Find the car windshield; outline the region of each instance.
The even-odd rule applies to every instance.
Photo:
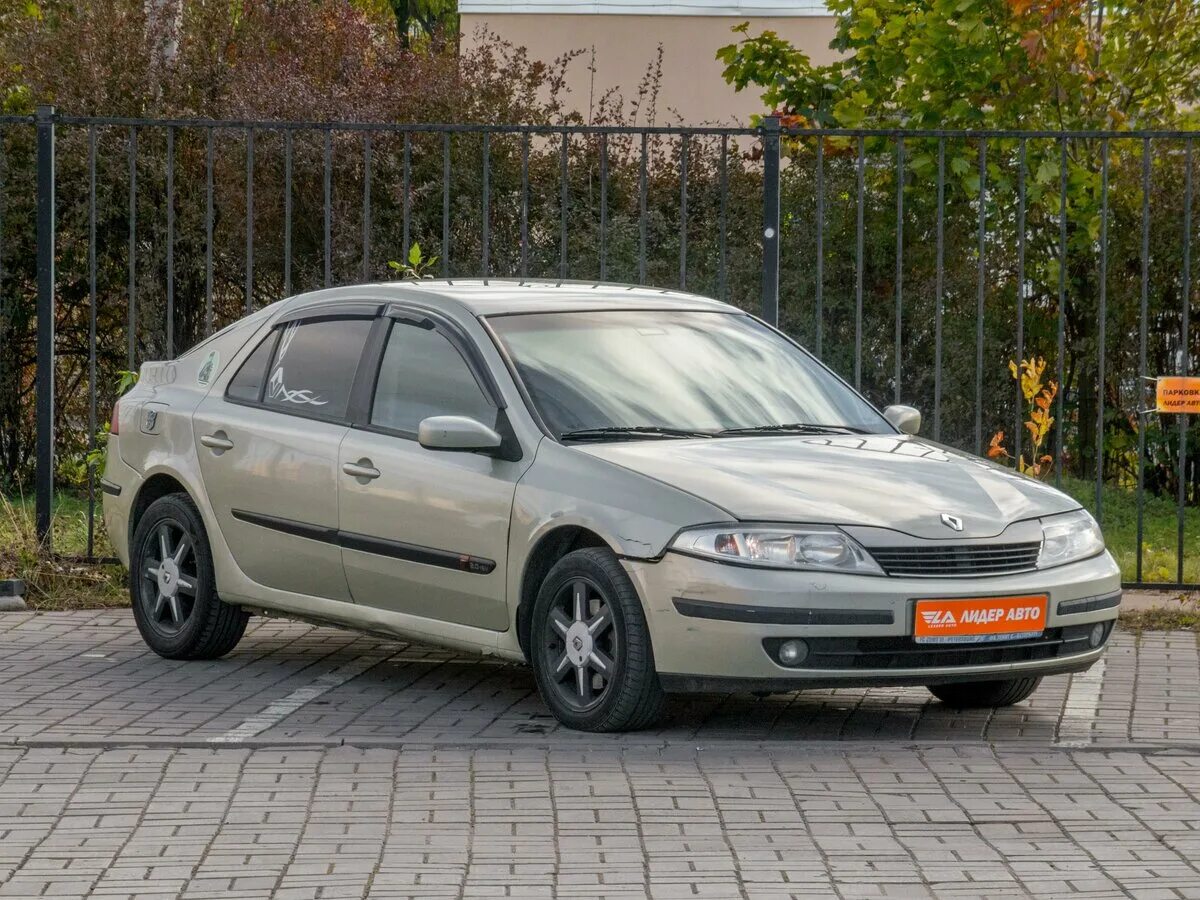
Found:
[[[894,431],[877,411],[812,357],[752,317],[722,312],[645,310],[620,310],[503,315],[488,320],[509,354],[547,428],[560,438],[588,440],[723,436],[737,434],[836,431],[886,433]]]

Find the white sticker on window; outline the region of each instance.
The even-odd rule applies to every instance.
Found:
[[[312,391],[303,389],[294,390],[287,388],[284,382],[284,372],[282,363],[293,340],[300,323],[296,321],[287,325],[282,336],[274,370],[269,378],[267,396],[274,401],[306,405],[323,406],[328,402]]]

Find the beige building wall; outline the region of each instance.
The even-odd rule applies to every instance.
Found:
[[[627,101],[633,97],[648,67],[654,62],[659,44],[663,47],[662,75],[655,122],[638,124],[746,124],[751,114],[765,112],[757,90],[752,87],[738,93],[722,79],[723,65],[715,59],[717,49],[736,40],[731,27],[748,20],[751,34],[773,29],[820,65],[832,61],[838,55],[828,47],[835,30],[832,16],[777,16],[765,17],[528,13],[466,13],[461,13],[461,31],[464,47],[476,40],[480,26],[519,46],[525,46],[534,58],[550,61],[571,49],[586,49],[587,54],[574,61],[568,75],[569,103],[586,116],[597,100],[611,87],[619,88]]]

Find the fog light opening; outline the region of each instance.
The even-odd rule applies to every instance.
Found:
[[[809,652],[809,647],[805,641],[797,639],[791,639],[783,642],[778,649],[778,658],[781,664],[787,666],[797,666],[804,662]]]
[[[1107,630],[1105,622],[1098,622],[1093,627],[1089,635],[1089,643],[1092,648],[1097,648],[1102,644],[1105,638]]]

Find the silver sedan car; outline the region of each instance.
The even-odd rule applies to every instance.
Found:
[[[685,293],[615,285],[492,281],[389,283],[319,291],[278,302],[234,324],[174,360],[149,363],[114,411],[103,488],[107,530],[129,570],[133,610],[147,645],[169,659],[211,659],[234,649],[252,612],[266,612],[437,644],[531,665],[545,703],[566,726],[597,731],[640,728],[655,722],[670,691],[774,691],[849,685],[922,685],[951,706],[1005,706],[1029,697],[1045,674],[1085,670],[1102,655],[1121,602],[1119,572],[1093,519],[1073,499],[1034,479],[918,437],[920,415],[908,406],[878,410],[790,338],[732,306]]]

